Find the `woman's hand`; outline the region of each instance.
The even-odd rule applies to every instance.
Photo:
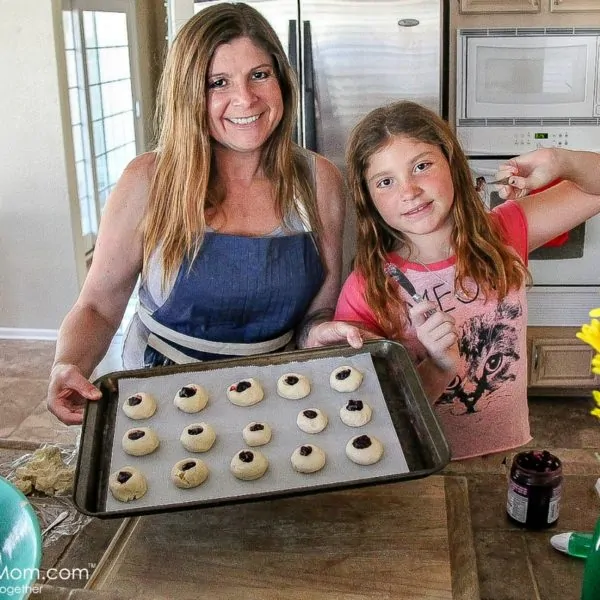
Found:
[[[364,329],[343,321],[326,321],[317,324],[312,327],[308,333],[304,347],[316,347],[347,343],[352,347],[358,349],[362,347],[364,340],[371,339],[380,339],[382,338]]]
[[[68,425],[82,424],[83,418],[83,413],[87,400],[98,401],[102,396],[101,392],[86,379],[75,365],[56,363],[51,371],[47,402],[48,409],[61,421]]]
[[[430,358],[437,367],[447,372],[456,372],[458,360],[457,334],[454,317],[442,311],[436,310],[437,305],[430,301],[423,301],[416,304],[409,309],[409,316],[416,330],[418,340],[423,344]],[[427,311],[434,311],[430,315],[426,316]]]

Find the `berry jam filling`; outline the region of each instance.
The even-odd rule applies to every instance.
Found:
[[[300,455],[305,456],[309,456],[312,452],[313,451],[312,447],[308,446],[301,446],[299,451]]]
[[[181,470],[184,471],[191,469],[196,466],[196,462],[192,461],[190,461],[185,463],[181,466]]]
[[[317,417],[318,415],[318,413],[316,411],[308,409],[309,410],[304,410],[303,413],[304,416],[309,419],[313,419]]]
[[[189,435],[197,435],[201,434],[204,430],[202,427],[198,426],[199,427],[189,427],[187,431]]]
[[[193,396],[196,394],[196,390],[194,387],[188,386],[184,386],[179,390],[178,395],[179,397],[184,398],[188,398]]]
[[[350,375],[351,373],[351,369],[345,369],[336,373],[335,378],[338,380],[343,380],[347,379]]]
[[[287,385],[292,386],[298,383],[299,379],[297,376],[291,375],[289,376],[287,376],[284,381]]]
[[[135,406],[141,404],[143,398],[139,395],[135,395],[128,398],[127,402],[129,406]]]
[[[359,411],[363,410],[363,402],[360,400],[351,400],[353,399],[349,400],[346,406],[346,410],[351,411]]]
[[[519,467],[540,473],[556,471],[561,465],[560,460],[547,451],[548,450],[540,451],[533,450],[528,452],[520,453],[517,457],[517,463]]]
[[[247,381],[240,381],[235,385],[230,388],[231,391],[235,391],[239,393],[243,392],[247,389],[251,387],[251,383]]]
[[[126,482],[132,477],[132,472],[120,471],[117,475],[117,481],[122,484]]]
[[[366,435],[361,435],[353,440],[352,445],[357,449],[365,449],[369,447],[372,443],[370,438]]]
[[[131,440],[137,440],[145,436],[145,432],[140,430],[136,430],[129,432],[128,437]]]
[[[243,451],[238,454],[240,460],[245,463],[249,463],[253,461],[254,456],[252,452],[248,451]]]
[[[252,431],[260,431],[264,430],[264,425],[263,425],[259,423],[255,423],[249,427],[249,430]]]

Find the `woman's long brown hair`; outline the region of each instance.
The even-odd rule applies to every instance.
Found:
[[[247,37],[272,56],[284,103],[282,119],[263,148],[262,165],[264,173],[273,183],[278,215],[287,215],[300,201],[306,209],[311,226],[318,236],[321,228],[310,170],[304,154],[292,141],[298,98],[297,82],[278,37],[266,19],[255,9],[243,3],[220,3],[200,11],[181,28],[168,54],[159,87],[156,117],[156,126],[159,133],[156,151],[156,164],[150,188],[147,213],[145,217],[143,260],[145,276],[152,253],[161,248],[164,286],[177,271],[185,258],[193,259],[200,249],[206,227],[205,210],[219,205],[224,196],[213,162],[207,115],[207,74],[216,47],[241,37]]]
[[[530,278],[525,264],[503,241],[500,229],[490,218],[474,186],[466,157],[448,124],[434,112],[414,102],[402,101],[372,110],[352,131],[347,148],[347,160],[349,188],[357,209],[357,252],[354,265],[357,271],[365,280],[366,289],[365,293],[366,301],[374,312],[379,325],[387,337],[401,339],[408,322],[408,307],[397,292],[395,283],[383,275],[388,253],[408,247],[408,241],[403,234],[386,223],[373,204],[365,177],[371,156],[393,141],[395,137],[401,136],[440,147],[448,162],[452,176],[454,192],[452,211],[454,223],[451,241],[456,257],[455,289],[465,291],[466,278],[472,278],[486,296],[497,295],[501,300],[511,289],[520,287]]]

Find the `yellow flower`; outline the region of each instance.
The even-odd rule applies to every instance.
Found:
[[[580,339],[593,348],[596,352],[600,353],[600,320],[596,319],[592,319],[591,323],[582,325],[580,332],[576,332],[576,337]]]
[[[588,316],[592,317],[591,323],[582,325],[581,330],[576,333],[576,337],[592,347],[596,352],[591,362],[591,369],[593,374],[600,375],[600,321],[597,319],[600,318],[600,307],[590,311]],[[596,407],[590,411],[590,414],[600,419],[600,391],[594,390],[592,393]]]

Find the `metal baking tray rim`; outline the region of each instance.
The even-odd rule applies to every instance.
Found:
[[[110,372],[92,382],[104,392],[101,400],[87,403],[84,412],[81,442],[78,454],[72,499],[78,511],[92,517],[109,519],[213,507],[261,501],[268,501],[312,494],[364,487],[376,484],[397,483],[421,478],[437,473],[447,465],[451,458],[449,447],[437,418],[425,394],[421,382],[404,346],[398,342],[390,340],[375,340],[365,342],[362,348],[356,349],[343,345],[288,351],[273,354],[170,366]],[[92,476],[93,464],[84,464],[84,459],[95,456],[92,451],[98,442],[98,430],[91,435],[84,435],[84,430],[91,425],[98,429],[98,415],[106,391],[114,392],[114,380],[122,377],[141,378],[251,365],[279,364],[332,356],[343,358],[369,351],[372,356],[381,356],[390,351],[402,354],[408,372],[404,382],[409,389],[414,406],[412,416],[420,419],[412,424],[420,426],[415,432],[430,453],[430,464],[412,470],[401,475],[379,476],[343,483],[333,483],[266,493],[254,493],[250,495],[199,503],[165,504],[160,506],[137,508],[133,505],[125,504],[123,510],[106,512],[89,509],[84,499],[90,492],[89,483],[94,481]]]

